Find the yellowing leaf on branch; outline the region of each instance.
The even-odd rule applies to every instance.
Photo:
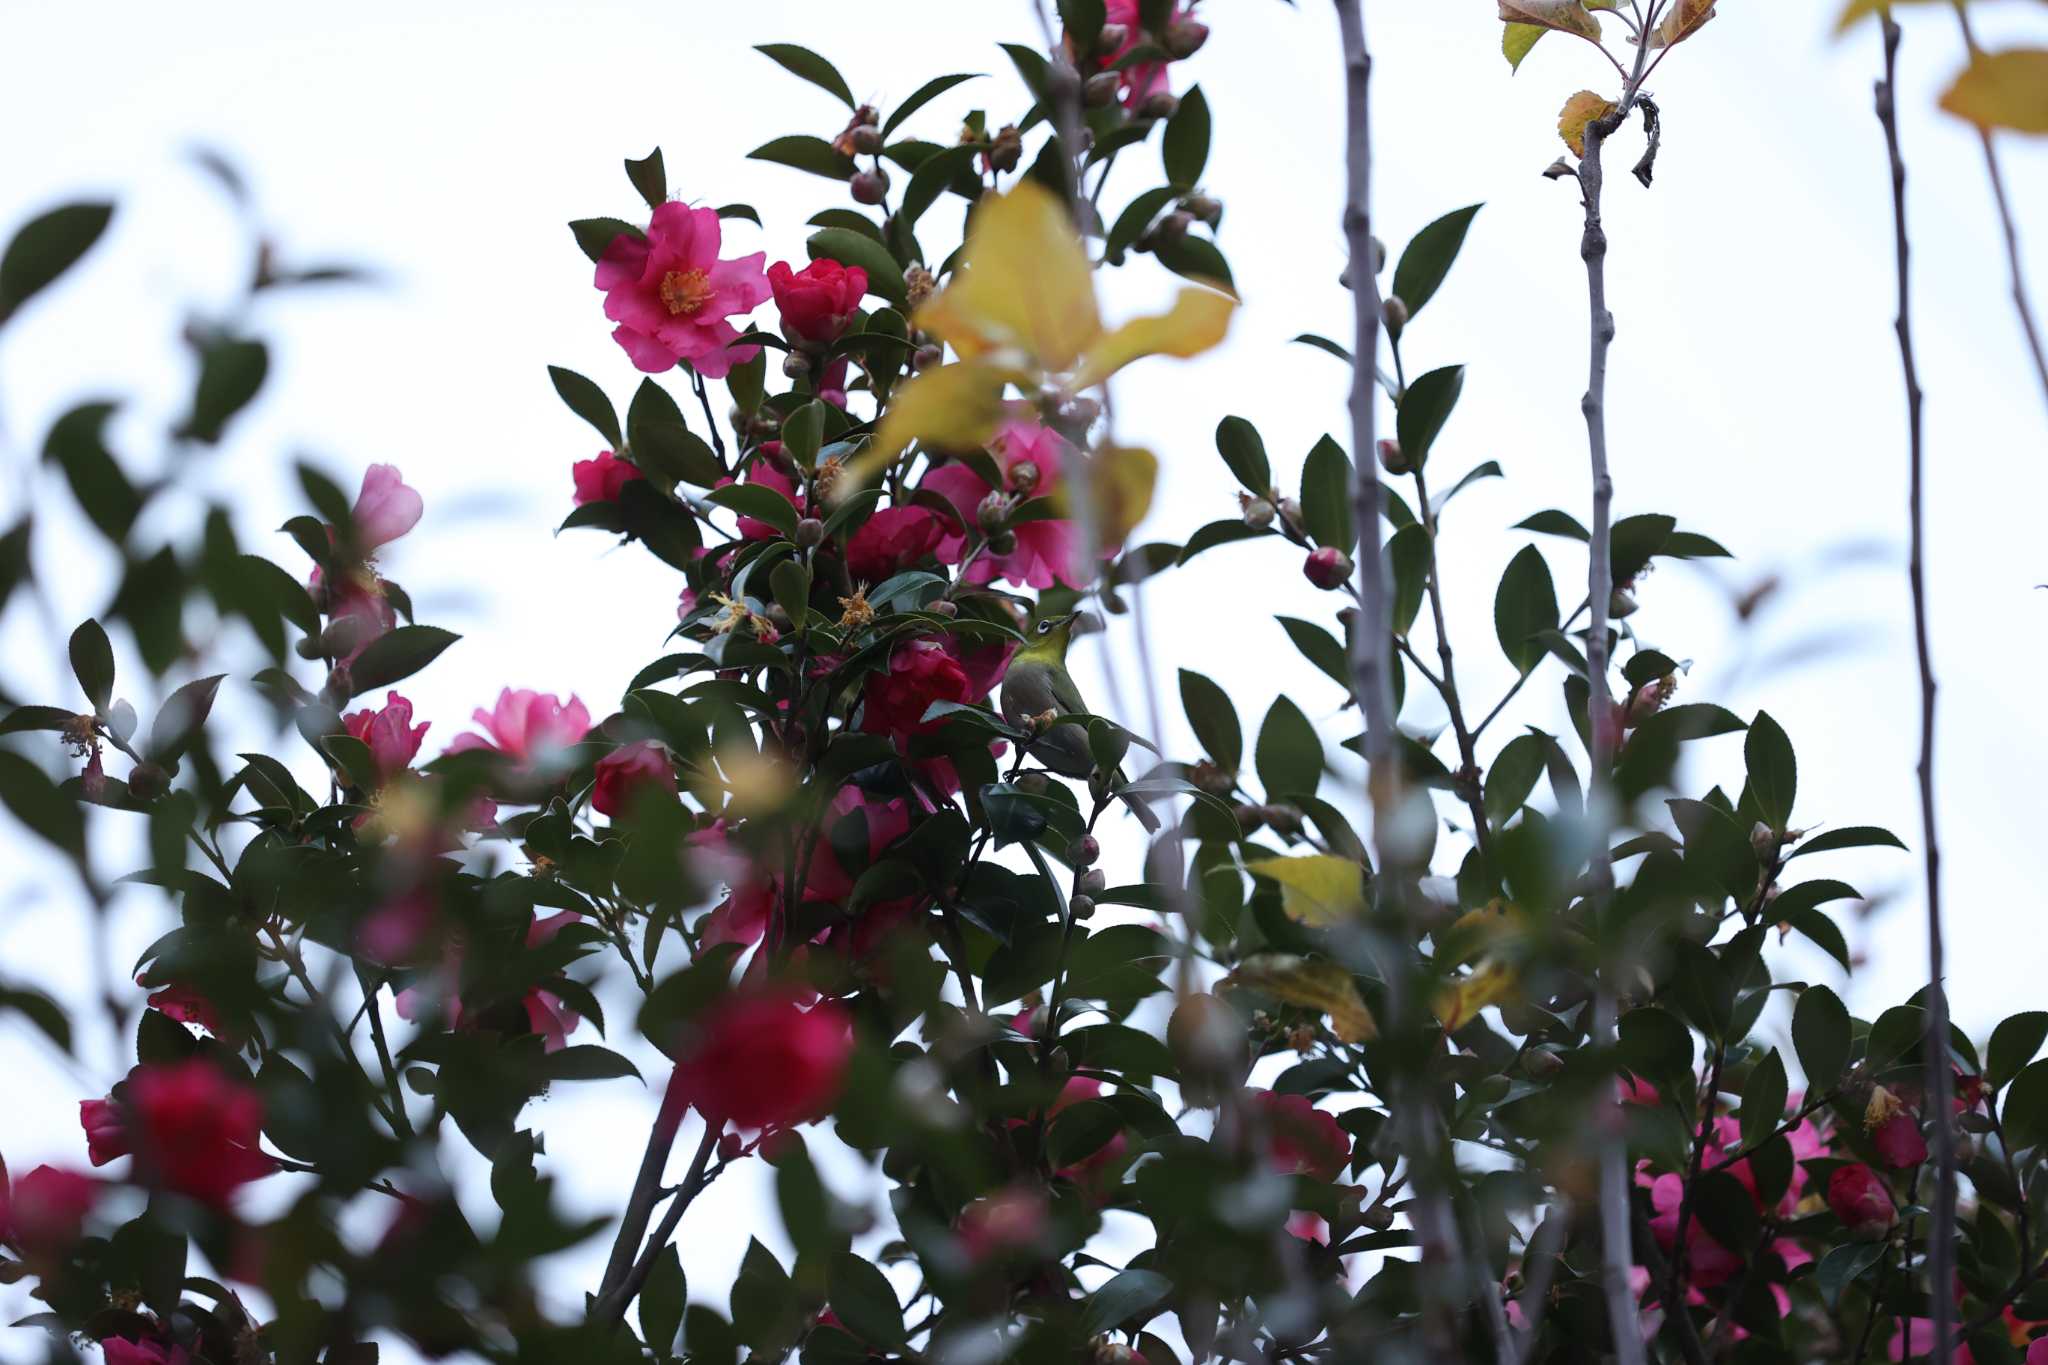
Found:
[[[1259,953],[1245,959],[1222,983],[1227,986],[1236,985],[1257,991],[1282,1001],[1326,1013],[1338,1038],[1345,1043],[1361,1043],[1376,1037],[1376,1022],[1360,994],[1350,973],[1338,964],[1279,953]]]
[[[1356,915],[1365,908],[1364,869],[1355,861],[1330,855],[1270,858],[1246,863],[1248,871],[1277,882],[1282,886],[1282,909],[1291,919],[1313,926],[1326,926]]]
[[[1532,25],[1542,29],[1569,32],[1595,42],[1600,41],[1601,35],[1599,24],[1582,0],[1499,0],[1499,18],[1507,23]],[[1604,4],[1598,8],[1612,8]]]
[[[1875,15],[1890,7],[1917,4],[1933,3],[1950,4],[1954,0],[1848,0],[1837,19],[1835,29],[1838,36],[1854,26],[1858,21]]]
[[[1558,129],[1560,136],[1575,156],[1583,157],[1585,131],[1589,124],[1606,116],[1614,111],[1616,105],[1590,90],[1582,90],[1569,97],[1560,114]]]
[[[1940,99],[1941,108],[1984,128],[2001,128],[2031,134],[2048,134],[2048,49],[2015,49],[1992,53],[1979,52]]]
[[[1470,974],[1450,982],[1437,993],[1433,1009],[1447,1033],[1454,1032],[1468,1022],[1487,1006],[1498,1003],[1512,993],[1518,978],[1513,969],[1498,961],[1487,961]]]
[[[1715,16],[1715,0],[1671,0],[1672,7],[1653,34],[1651,44],[1653,48],[1667,47],[1682,41]]]
[[[1167,314],[1136,318],[1090,344],[1071,385],[1075,390],[1094,386],[1134,360],[1159,353],[1186,359],[1215,347],[1224,339],[1237,303],[1232,296],[1212,289],[1182,289],[1172,309]]]
[[[1093,493],[1096,535],[1103,545],[1120,545],[1149,511],[1156,485],[1159,461],[1153,453],[1145,448],[1113,446],[1100,451],[1091,462],[1090,482]]]
[[[1005,412],[1003,397],[1006,385],[1027,376],[987,360],[970,359],[922,372],[896,390],[868,447],[850,464],[834,495],[850,494],[895,460],[916,439],[944,448],[966,449],[982,445],[992,438]]]

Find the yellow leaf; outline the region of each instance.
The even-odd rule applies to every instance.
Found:
[[[1247,958],[1224,980],[1224,985],[1239,985],[1290,1003],[1321,1011],[1328,1015],[1339,1040],[1350,1044],[1368,1041],[1376,1036],[1376,1022],[1359,993],[1352,975],[1338,964],[1279,953],[1260,953]]]
[[[1095,502],[1095,528],[1100,545],[1119,546],[1149,511],[1156,485],[1159,461],[1150,450],[1134,447],[1111,447],[1098,453],[1092,461],[1090,482]]]
[[[1215,347],[1224,339],[1236,307],[1235,298],[1209,289],[1183,289],[1171,310],[1167,314],[1136,318],[1090,344],[1080,370],[1069,385],[1077,390],[1098,384],[1134,360],[1158,353],[1186,359]]]
[[[1595,42],[1600,40],[1601,32],[1598,22],[1580,0],[1499,0],[1499,18],[1511,24],[1525,24],[1572,33]]]
[[[1448,984],[1439,991],[1434,1003],[1435,1012],[1447,1033],[1454,1032],[1472,1019],[1481,1009],[1505,999],[1512,991],[1517,981],[1517,973],[1500,962],[1487,961],[1472,973]]]
[[[963,263],[947,287],[916,313],[916,325],[951,343],[962,356],[969,359],[1006,346],[1023,350],[1045,371],[1064,372],[1101,332],[1088,259],[1064,204],[1045,187],[1027,179],[1002,196],[984,199],[970,223]]]
[[[978,360],[967,360],[920,373],[896,391],[869,446],[849,465],[833,491],[839,497],[856,490],[893,462],[915,439],[944,448],[965,449],[982,445],[992,438],[1004,414],[1003,394],[1005,385],[1019,376],[1002,366]]]
[[[1940,100],[1940,107],[1983,128],[2002,128],[2030,134],[2048,134],[2048,49],[2015,49],[1993,53],[1978,53]]]
[[[1652,48],[1668,47],[1684,40],[1715,15],[1715,0],[1672,0],[1672,7],[1652,36]]]
[[[1616,106],[1593,91],[1583,90],[1571,96],[1560,113],[1558,131],[1567,146],[1575,156],[1584,157],[1584,135],[1588,125],[1612,112]]]
[[[1496,899],[1488,905],[1465,913],[1435,936],[1438,961],[1444,964],[1461,964],[1519,934],[1524,927],[1525,917],[1519,907]]]
[[[1837,36],[1844,33],[1862,19],[1875,15],[1891,7],[1915,3],[1937,3],[1950,4],[1953,0],[1848,0],[1837,19],[1835,28]]]
[[[1245,864],[1249,871],[1282,884],[1283,910],[1293,920],[1314,926],[1325,926],[1355,915],[1364,908],[1364,869],[1355,861],[1330,855],[1262,859]]]
[[[1517,71],[1523,59],[1548,30],[1538,25],[1510,22],[1503,27],[1503,52],[1512,69]]]

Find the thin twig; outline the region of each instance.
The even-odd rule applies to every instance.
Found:
[[[1688,1246],[1687,1237],[1707,1146],[1713,1130],[1722,1069],[1725,1062],[1725,1045],[1717,1043],[1709,1070],[1699,1123],[1690,1158],[1690,1168],[1683,1183],[1669,1272],[1663,1294],[1667,1306],[1682,1305]]]
[[[634,1255],[660,1196],[661,1178],[688,1104],[683,1102],[678,1073],[672,1074],[649,1136],[635,1183],[629,1195],[599,1289],[600,1301],[613,1294],[631,1270]]]
[[[1920,752],[1917,768],[1926,882],[1929,983],[1923,1084],[1934,1125],[1936,1184],[1928,1244],[1928,1281],[1933,1333],[1932,1365],[1948,1365],[1953,1351],[1955,1304],[1952,1292],[1956,1198],[1953,1079],[1949,1056],[1949,1013],[1944,978],[1944,951],[1933,769],[1937,690],[1932,661],[1925,580],[1923,404],[1911,331],[1909,246],[1905,194],[1906,171],[1901,149],[1896,108],[1896,56],[1902,33],[1887,9],[1881,11],[1884,75],[1875,87],[1875,110],[1884,132],[1892,187],[1897,313],[1895,325],[1906,397],[1909,455],[1908,511],[1910,538],[1908,571],[1920,689]]]
[[[704,1134],[688,1172],[638,1258],[617,1286],[599,1299],[591,1314],[591,1320],[601,1323],[617,1322],[622,1317],[626,1308],[638,1294],[651,1274],[661,1249],[666,1246],[687,1209],[708,1183],[706,1167],[724,1129],[723,1122],[707,1122]]]
[[[1650,1283],[1654,1286],[1665,1283],[1668,1269],[1646,1214],[1638,1208],[1631,1211],[1631,1221],[1635,1246],[1651,1276]],[[1689,1365],[1707,1365],[1704,1349],[1695,1324],[1683,1305],[1673,1305],[1668,1302],[1664,1305],[1666,1320],[1676,1324],[1681,1350]]]
[[[1465,802],[1473,821],[1473,836],[1479,851],[1488,866],[1492,865],[1491,842],[1482,798],[1481,773],[1477,762],[1475,736],[1467,724],[1456,684],[1452,646],[1448,636],[1441,583],[1442,559],[1437,550],[1438,518],[1433,510],[1423,469],[1417,466],[1413,474],[1422,522],[1431,547],[1430,570],[1426,577],[1426,590],[1431,607],[1441,666],[1441,691],[1453,729],[1461,758],[1456,789]]]

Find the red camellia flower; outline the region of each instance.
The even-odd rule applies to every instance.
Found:
[[[109,1336],[100,1343],[107,1365],[188,1365],[193,1358],[184,1347],[168,1341],[137,1341],[128,1337]]]
[[[867,291],[868,276],[860,267],[849,268],[830,258],[820,258],[798,272],[782,261],[769,266],[767,276],[785,333],[793,340],[821,344],[831,343],[844,333]]]
[[[592,725],[587,709],[573,693],[566,703],[552,695],[521,689],[503,689],[493,709],[477,708],[472,719],[489,737],[466,733],[458,736],[448,749],[449,754],[491,747],[522,763],[550,762],[583,739]]]
[[[963,1245],[971,1258],[978,1261],[1030,1247],[1040,1242],[1048,1230],[1049,1210],[1045,1194],[1037,1188],[1014,1186],[976,1200],[961,1211],[957,1228]]]
[[[938,516],[925,507],[906,505],[886,508],[874,513],[849,539],[845,555],[848,574],[858,583],[878,583],[924,559],[937,548],[945,533]]]
[[[1883,1120],[1871,1133],[1871,1140],[1878,1153],[1887,1165],[1896,1170],[1920,1164],[1928,1158],[1928,1148],[1921,1132],[1917,1116],[1906,1110]]]
[[[591,804],[600,813],[615,818],[627,813],[637,793],[650,785],[665,788],[671,795],[678,791],[677,780],[667,750],[655,741],[637,741],[620,747],[596,762]]]
[[[30,1255],[60,1254],[80,1238],[83,1221],[96,1205],[104,1189],[101,1182],[83,1173],[41,1164],[13,1182],[11,1189],[0,1172],[0,1240],[8,1241]]]
[[[195,1025],[218,1037],[224,1036],[218,1012],[211,1001],[197,989],[187,984],[173,981],[163,985],[147,998],[147,1006],[182,1024]],[[145,976],[137,977],[137,984],[152,989],[159,984]]]
[[[1874,1240],[1888,1232],[1896,1224],[1896,1211],[1891,1197],[1877,1174],[1869,1167],[1860,1163],[1852,1163],[1837,1168],[1830,1177],[1826,1196],[1828,1205],[1853,1236],[1861,1240]]]
[[[1351,1157],[1351,1140],[1334,1116],[1317,1109],[1307,1097],[1256,1090],[1249,1094],[1262,1107],[1269,1130],[1267,1141],[1271,1166],[1288,1174],[1309,1175],[1326,1182],[1335,1180]]]
[[[918,639],[899,646],[893,653],[887,670],[869,675],[865,688],[862,730],[889,735],[902,746],[913,736],[937,728],[939,722],[925,723],[924,716],[931,703],[942,701],[969,703],[981,701],[999,679],[1007,659],[955,653],[951,646],[936,640]],[[983,653],[998,656],[1006,651],[992,650]]]
[[[727,318],[751,312],[772,293],[763,269],[764,252],[733,260],[720,260],[721,226],[716,211],[672,202],[655,207],[646,235],[619,234],[605,250],[596,266],[594,286],[606,292],[605,315],[619,325],[612,334],[640,371],[661,372],[685,360],[707,378],[724,378],[734,364],[750,361],[760,352],[757,346],[730,347],[740,334]]]
[[[263,1114],[262,1100],[255,1091],[232,1080],[210,1062],[195,1057],[179,1063],[143,1066],[130,1074],[122,1101],[89,1101],[81,1104],[81,1120],[87,1131],[90,1158],[96,1166],[131,1151],[138,1159],[138,1172],[154,1184],[222,1208],[240,1186],[275,1171],[273,1160],[261,1153],[259,1140]]]
[[[367,745],[381,781],[387,782],[408,768],[417,754],[430,723],[412,726],[412,704],[397,692],[389,691],[385,706],[376,712],[366,709],[343,715],[342,721],[347,733]]]
[[[842,1006],[827,1000],[805,1009],[803,992],[779,986],[727,998],[706,1012],[698,1032],[679,1061],[680,1090],[709,1121],[727,1120],[742,1128],[767,1128],[805,1122],[824,1114],[838,1094],[852,1048],[851,1019]]]
[[[620,459],[609,450],[600,452],[594,459],[574,462],[572,469],[574,488],[574,504],[579,507],[591,502],[617,502],[624,485],[643,477],[642,472],[630,462]]]

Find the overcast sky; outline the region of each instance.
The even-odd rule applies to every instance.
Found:
[[[24,462],[55,415],[89,395],[135,394],[127,453],[152,468],[148,438],[185,400],[181,325],[232,298],[250,249],[231,207],[183,154],[203,143],[241,167],[286,260],[373,266],[382,286],[268,301],[256,321],[274,345],[271,384],[192,483],[232,507],[243,540],[297,571],[298,552],[269,530],[297,509],[288,456],[311,453],[351,488],[371,461],[395,461],[427,498],[427,520],[386,561],[428,619],[466,638],[407,688],[437,750],[503,685],[580,694],[602,715],[673,624],[674,575],[593,533],[549,534],[570,504],[569,464],[598,446],[547,385],[550,362],[591,375],[623,406],[638,378],[613,343],[566,219],[642,212],[618,162],[662,145],[673,190],[696,203],[752,202],[767,226],[728,225],[733,249],[803,260],[804,219],[843,193],[826,181],[744,158],[771,135],[836,132],[844,110],[747,49],[798,40],[835,59],[857,93],[886,108],[934,73],[987,72],[918,115],[909,130],[943,142],[969,108],[1014,115],[1025,100],[996,41],[1037,42],[1025,0],[533,5],[359,3],[337,28],[306,7],[217,2],[198,11],[113,0],[96,6],[10,5],[0,63],[0,226],[82,193],[118,199],[115,225],[87,265],[0,336],[0,499],[20,500]],[[1903,563],[1905,451],[1891,318],[1889,192],[1870,98],[1876,31],[1831,40],[1831,4],[1732,1],[1652,82],[1666,125],[1655,189],[1627,178],[1640,131],[1618,136],[1609,174],[1610,296],[1619,324],[1608,395],[1618,513],[1666,511],[1735,551],[1734,563],[1661,569],[1641,591],[1643,641],[1694,664],[1681,697],[1773,712],[1800,755],[1799,824],[1885,824],[1917,846],[1915,688]],[[2048,411],[2022,355],[1976,139],[1932,108],[1962,49],[1945,9],[1910,13],[1902,82],[1930,463],[1930,556],[1942,698],[1941,788],[1956,1017],[1975,1033],[2039,999],[2041,869],[2035,777],[2048,735],[2040,711]],[[1536,174],[1557,154],[1556,111],[1574,89],[1612,91],[1613,71],[1584,47],[1553,37],[1511,78],[1487,3],[1373,6],[1377,230],[1394,247],[1446,209],[1485,201],[1457,270],[1407,338],[1409,371],[1466,363],[1464,398],[1431,461],[1437,486],[1492,458],[1509,476],[1468,489],[1446,519],[1448,592],[1461,681],[1487,704],[1512,680],[1490,627],[1494,582],[1526,536],[1507,527],[1544,506],[1587,516],[1581,394],[1586,331],[1577,196]],[[1340,73],[1332,14],[1319,0],[1207,0],[1211,44],[1176,75],[1203,83],[1217,123],[1207,182],[1228,207],[1220,238],[1246,302],[1228,345],[1196,363],[1145,362],[1118,383],[1119,436],[1155,447],[1167,473],[1142,539],[1176,540],[1235,506],[1210,433],[1231,412],[1258,424],[1284,482],[1319,434],[1344,431],[1344,367],[1287,339],[1305,330],[1343,336]],[[1271,616],[1331,612],[1278,543],[1217,553],[1151,590],[1152,651],[1178,741],[1173,668],[1216,676],[1253,724],[1278,689],[1346,735],[1337,689],[1299,661]],[[0,1075],[12,1077],[0,1138],[10,1168],[83,1159],[74,1103],[117,1078],[110,1041],[89,1028],[76,1064],[0,1030]],[[82,1000],[87,946],[72,889],[9,825],[0,833],[0,965]],[[1890,901],[1848,935],[1870,962],[1844,993],[1866,1017],[1914,989],[1925,967],[1915,860],[1896,854],[1834,854],[1822,868]],[[534,1113],[578,1203],[615,1208],[651,1102],[626,1082],[561,1095]],[[37,559],[66,626],[103,606],[111,584],[61,493],[43,509]],[[0,624],[8,690],[65,703],[71,688],[34,615],[18,604]],[[2001,142],[2035,281],[2048,283],[2048,155]],[[1127,618],[1081,662],[1082,683],[1102,703],[1106,647],[1134,723],[1145,721]],[[1563,725],[1553,664],[1488,739]],[[701,1214],[711,1226],[761,1225],[748,1171],[715,1187]],[[716,1302],[743,1247],[706,1237],[691,1252],[694,1292]],[[122,963],[164,928],[170,911],[136,894],[114,924]],[[1114,312],[1157,303],[1174,284],[1144,260],[1107,285]],[[1161,182],[1149,148],[1118,165],[1107,206]],[[1740,740],[1698,745],[1697,776],[1740,784]],[[2038,8],[1981,5],[1986,43],[2041,24]],[[1738,627],[1728,602],[1770,574],[1785,584],[1761,617]],[[1794,944],[1780,969],[1841,985],[1838,968]],[[1584,578],[1583,556],[1543,541],[1563,596]],[[190,526],[190,500],[153,513],[143,539]],[[592,1277],[586,1256],[556,1286],[567,1304]],[[1441,723],[1412,696],[1404,722]],[[253,702],[231,682],[223,712]]]

